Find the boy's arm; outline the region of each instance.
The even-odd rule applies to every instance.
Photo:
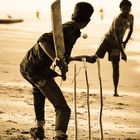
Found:
[[[47,55],[48,56],[54,61],[56,57],[56,55],[54,51],[52,49],[49,43],[48,43],[44,41],[45,42],[39,42],[39,44],[40,46]]]
[[[126,38],[124,42],[123,43],[123,47],[125,50],[126,46],[126,45],[130,38],[133,32],[133,25],[134,17],[132,15],[132,24],[130,25],[130,29]]]
[[[121,58],[126,61],[127,61],[127,57],[122,46],[122,42],[119,37],[120,36],[119,33],[119,27],[120,29],[118,22],[119,21],[115,21],[114,24],[115,34],[115,38],[119,49],[121,53]]]
[[[116,39],[118,46],[119,49],[121,53],[121,59],[125,60],[126,61],[127,61],[127,57],[122,46],[122,43],[119,38],[116,32]]]
[[[96,56],[90,56],[86,55],[83,55],[79,56],[71,57],[70,56],[69,61],[82,61],[84,57],[86,60],[86,62],[92,63],[96,62]]]

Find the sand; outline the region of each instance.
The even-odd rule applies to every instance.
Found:
[[[35,125],[35,118],[33,108],[33,103],[31,89],[32,91],[30,84],[25,81],[21,76],[19,72],[19,64],[28,49],[30,49],[34,44],[36,40],[44,31],[38,31],[22,30],[17,27],[20,26],[25,26],[25,23],[21,23],[20,25],[11,25],[7,26],[3,25],[0,25],[0,87],[0,140],[28,140],[32,138],[29,133],[29,129]],[[139,47],[140,44],[137,36],[136,40],[131,40],[126,51],[128,56],[128,62],[121,61],[120,66],[120,80],[118,90],[120,97],[113,97],[113,91],[112,70],[111,63],[107,61],[107,56],[102,60],[100,60],[101,66],[101,74],[103,90],[103,113],[102,118],[104,139],[116,140],[117,139],[127,140],[134,139],[140,139],[140,69],[140,51],[130,50],[134,47]],[[79,62],[71,62],[69,66],[69,71],[67,75],[67,82],[62,82],[60,77],[56,79],[57,82],[61,87],[65,97],[72,111],[69,125],[67,133],[69,137],[69,140],[74,140],[74,116],[73,93],[73,85],[74,65],[76,64],[78,74],[77,77],[77,96],[78,140],[83,140],[88,139],[87,105],[86,100],[86,85],[84,72],[83,63]],[[100,89],[99,84],[97,64],[90,64],[86,63],[88,73],[88,77],[90,89],[89,96],[90,101],[91,125],[91,135],[92,140],[100,139],[100,125],[99,121],[100,109]],[[72,53],[72,56],[77,55],[87,54],[92,55],[96,49],[99,44],[100,40],[103,35],[102,32],[102,36],[98,35],[93,38],[89,36],[89,38],[85,40],[83,39],[79,39]],[[45,127],[46,135],[46,139],[51,140],[54,134],[54,125],[55,116],[54,109],[46,98],[46,123]],[[33,25],[40,28],[40,23]],[[138,34],[139,30],[135,30],[136,34]],[[91,47],[91,44],[94,44],[94,47]],[[103,25],[101,29],[102,31]]]

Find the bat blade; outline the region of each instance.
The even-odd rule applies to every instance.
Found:
[[[51,6],[51,10],[52,26],[53,37],[55,49],[56,59],[63,60],[65,52],[64,38],[63,31],[62,22],[61,13],[61,9],[60,0],[57,0],[53,2]],[[63,63],[62,62],[64,62],[66,61],[61,61],[61,64],[62,63],[61,65],[59,67],[61,71],[63,81],[64,80],[66,80],[67,65],[64,63]]]
[[[61,10],[60,0],[57,0],[53,2],[51,6],[51,11],[52,25],[52,29],[54,42],[55,48],[56,58],[62,59],[64,56],[65,51],[64,40],[63,30],[62,25]]]

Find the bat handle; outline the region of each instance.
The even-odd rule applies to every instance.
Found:
[[[66,73],[65,73],[61,71],[62,76],[62,80],[65,81],[66,79]]]
[[[65,59],[56,59],[56,64],[59,68],[61,71],[62,80],[65,81],[66,79],[66,74],[68,70],[68,67],[66,61],[65,63]]]

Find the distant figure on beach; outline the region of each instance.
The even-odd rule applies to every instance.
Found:
[[[40,19],[40,13],[38,9],[36,12],[36,18],[39,19]]]
[[[79,56],[73,57],[69,60],[72,61],[76,60],[78,61],[82,61],[82,58],[86,58],[86,61],[90,63],[92,63],[96,62],[96,58],[104,58],[104,57],[107,51],[109,55],[108,59],[112,62],[113,74],[114,92],[114,96],[119,96],[117,89],[118,88],[119,78],[119,70],[120,54],[122,60],[127,61],[127,57],[124,51],[126,47],[126,45],[129,40],[131,36],[133,31],[133,27],[134,17],[132,14],[130,14],[132,3],[128,0],[122,0],[119,6],[120,8],[121,13],[114,19],[111,26],[109,30],[105,35],[100,45],[95,54],[96,55],[90,56]],[[129,30],[129,31],[125,40],[123,40],[124,38],[125,33],[128,28]]]
[[[8,19],[12,19],[12,16],[8,14],[7,15]]]
[[[100,19],[103,20],[104,18],[104,11],[102,7],[101,7],[99,11],[100,15]]]
[[[36,127],[30,129],[30,133],[39,138],[43,138],[45,133],[43,128],[45,124],[45,110],[44,112],[45,104],[45,99],[47,98],[52,104],[55,110],[56,114],[55,129],[55,133],[54,140],[66,140],[68,136],[66,134],[69,121],[71,112],[71,110],[68,105],[65,99],[61,90],[57,84],[54,79],[54,77],[59,76],[63,76],[55,72],[51,67],[56,58],[52,31],[44,34],[39,38],[37,42],[27,53],[23,59],[20,65],[20,71],[22,75],[33,87],[33,92],[34,108],[37,124],[36,122]],[[86,2],[80,2],[75,5],[74,11],[72,15],[72,20],[67,22],[63,24],[64,41],[65,47],[65,51],[64,58],[59,60],[58,58],[56,65],[58,64],[59,69],[61,69],[66,72],[68,71],[68,64],[72,49],[77,40],[81,35],[81,31],[80,30],[87,26],[87,25],[90,21],[91,16],[94,11],[92,5]]]

